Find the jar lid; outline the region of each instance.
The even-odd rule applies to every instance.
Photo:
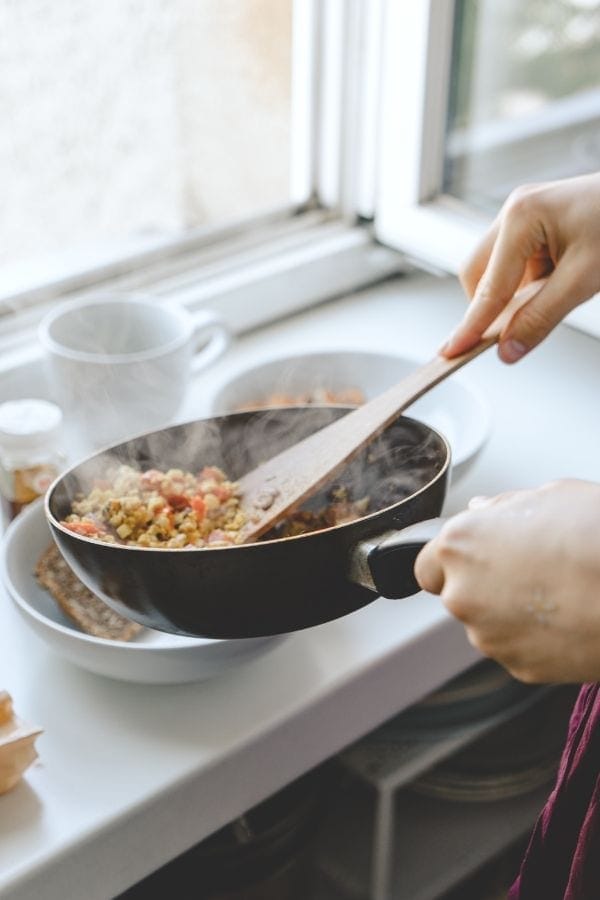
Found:
[[[26,450],[46,445],[56,439],[62,422],[62,410],[55,404],[41,399],[23,399],[0,404],[0,445],[11,450]]]

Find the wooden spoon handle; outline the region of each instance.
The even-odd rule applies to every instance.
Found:
[[[374,436],[382,431],[395,418],[414,402],[450,375],[498,342],[498,334],[494,333],[486,336],[473,348],[458,356],[448,359],[438,355],[364,406],[351,413],[343,421],[351,421],[350,427],[356,437],[357,429],[361,427],[362,419],[367,430],[367,436]]]

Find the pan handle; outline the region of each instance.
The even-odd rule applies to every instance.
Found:
[[[355,546],[351,554],[349,576],[351,580],[386,598],[397,599],[410,596],[422,590],[414,577],[414,564],[418,554],[425,544],[438,535],[446,519],[436,518],[421,522],[398,531],[394,530],[362,541]]]

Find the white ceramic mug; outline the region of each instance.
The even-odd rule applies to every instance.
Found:
[[[59,305],[46,315],[40,324],[38,334],[44,350],[57,400],[62,407],[70,433],[71,449],[81,453],[119,442],[136,433],[163,427],[172,421],[182,403],[192,375],[216,360],[227,348],[230,338],[227,328],[214,312],[205,309],[193,314],[183,308],[136,296],[110,294],[96,296],[80,301],[68,301]]]

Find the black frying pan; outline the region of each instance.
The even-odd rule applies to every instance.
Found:
[[[239,413],[213,419],[198,420],[137,437],[78,464],[56,481],[46,497],[46,512],[56,543],[81,580],[118,612],[154,629],[175,633],[212,638],[244,638],[286,633],[338,618],[370,603],[378,595],[402,598],[418,590],[412,570],[419,544],[396,539],[388,533],[439,515],[445,498],[451,451],[443,437],[428,426],[402,416],[338,476],[336,483],[348,486],[354,499],[369,495],[371,512],[354,522],[295,537],[279,538],[273,535],[256,543],[223,548],[180,550],[138,548],[104,543],[75,534],[59,524],[69,512],[73,495],[90,490],[94,478],[105,477],[107,468],[119,461],[145,469],[176,467],[197,472],[204,465],[218,465],[232,478],[238,478],[264,460],[347,412],[343,407],[296,407]],[[320,508],[328,502],[326,488],[306,508]]]

